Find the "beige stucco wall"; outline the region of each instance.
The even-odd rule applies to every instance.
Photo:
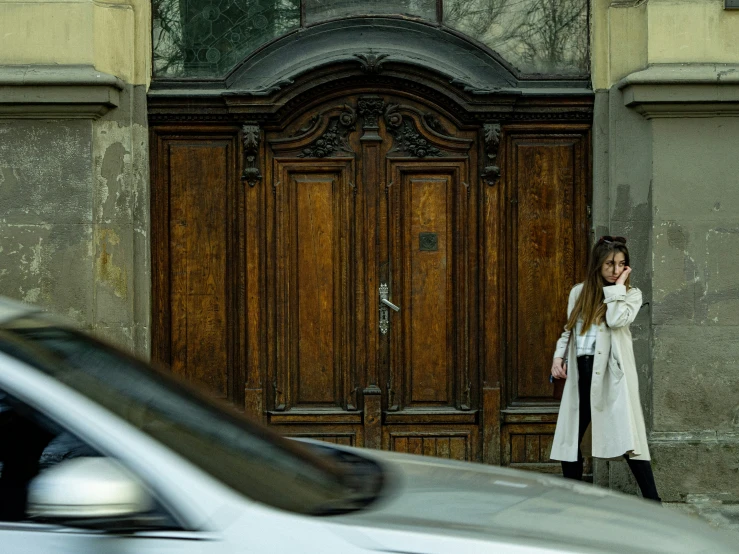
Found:
[[[617,2],[610,0],[592,0],[591,11],[591,68],[593,85],[596,90],[607,89],[621,78],[638,69],[646,67],[648,51],[647,44],[648,40],[647,29],[648,31],[647,4],[641,1]]]
[[[0,0],[0,64],[74,64],[93,65],[97,70],[117,76],[129,84],[148,85],[150,77],[151,43],[150,36],[151,6],[149,0],[116,0],[78,1],[56,0],[52,1]]]
[[[607,89],[624,77],[651,64],[682,63],[739,63],[739,51],[736,40],[739,35],[739,10],[725,10],[723,0],[592,0],[592,70],[594,89],[599,90]]]
[[[739,35],[739,10],[725,10],[723,0],[649,0],[648,5],[649,34],[648,49],[648,60],[649,64],[664,63],[739,63],[739,51],[736,40]]]

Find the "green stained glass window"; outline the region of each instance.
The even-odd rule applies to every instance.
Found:
[[[300,26],[300,0],[153,0],[153,22],[154,72],[156,77],[223,77],[250,53],[266,43]]]
[[[453,29],[478,41],[496,52],[523,75],[532,74],[583,76],[589,72],[588,0],[301,0],[177,0],[152,0],[153,20],[153,61],[155,78],[223,78],[245,58],[263,45],[298,28],[344,17],[392,15],[424,20]],[[441,11],[443,20],[436,21]]]
[[[436,21],[436,0],[304,0],[306,25],[340,17],[370,15],[402,15]]]
[[[589,54],[588,11],[588,0],[444,0],[443,7],[444,24],[483,43],[499,54],[522,74],[536,74],[584,75],[588,73]]]

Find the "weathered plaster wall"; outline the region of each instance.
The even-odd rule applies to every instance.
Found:
[[[146,87],[128,85],[123,95],[121,106],[93,123],[92,134],[92,185],[94,233],[93,238],[94,265],[93,269],[94,291],[94,328],[109,339],[143,353],[149,353],[150,262],[149,237],[149,191],[148,138],[146,120]]]
[[[648,428],[651,427],[652,404],[651,400],[652,380],[651,318],[650,313],[652,290],[651,192],[652,164],[651,153],[652,137],[649,123],[640,115],[624,108],[620,91],[613,92],[603,91],[596,93],[594,137],[593,229],[595,237],[605,234],[616,234],[628,237],[633,284],[642,290],[645,303],[631,328],[638,371],[643,410]],[[636,486],[625,463],[617,462],[596,461],[594,467],[594,482],[629,492],[636,492]]]
[[[658,475],[670,477],[664,493],[678,498],[691,493],[729,493],[739,499],[739,335],[739,249],[736,244],[739,233],[739,188],[737,182],[739,167],[736,146],[739,142],[739,117],[712,117],[708,118],[661,118],[652,120],[654,139],[654,296],[653,322],[654,336],[654,454]],[[695,464],[701,471],[686,471],[688,464]]]
[[[734,42],[739,33],[739,12],[723,10],[723,0],[593,0],[593,84],[597,91],[594,142],[594,231],[627,234],[636,266],[634,282],[644,291],[647,303],[632,329],[655,472],[662,498],[669,501],[680,501],[701,494],[723,498],[739,499],[739,287],[735,275],[739,273],[738,214],[739,130],[739,51]],[[623,490],[637,490],[625,463],[598,463],[596,481]]]
[[[73,319],[80,325],[137,352],[148,355],[150,290],[149,243],[148,135],[146,121],[146,93],[150,72],[150,2],[143,0],[19,2],[0,0],[0,151],[0,294],[44,305]],[[109,83],[117,78],[111,102],[100,101],[96,81]],[[95,109],[83,109],[87,99]]]
[[[72,120],[67,122],[53,121],[9,121],[0,123],[0,287],[4,294],[27,301],[47,305],[83,324],[92,322],[92,222],[92,155],[91,122]]]

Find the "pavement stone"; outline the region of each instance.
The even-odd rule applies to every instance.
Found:
[[[739,541],[739,503],[732,502],[730,503],[708,499],[695,499],[682,503],[662,503],[665,508],[674,510],[706,520],[713,527],[734,533]]]

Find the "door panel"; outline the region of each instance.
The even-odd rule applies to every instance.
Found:
[[[478,196],[469,190],[469,157],[450,156],[431,161],[390,160],[388,166],[392,181],[387,198],[387,226],[379,231],[387,233],[388,251],[387,263],[390,268],[392,300],[402,308],[400,312],[391,316],[394,320],[386,340],[390,351],[388,367],[384,368],[389,376],[383,445],[387,449],[455,459],[479,460],[479,400],[473,396],[472,384],[478,373],[469,352],[476,349],[476,335],[473,330],[476,317],[469,284],[474,279],[475,225],[474,209],[469,209]]]
[[[349,366],[348,348],[351,343],[349,317],[351,290],[348,280],[353,257],[349,247],[353,221],[351,173],[352,165],[350,161],[297,163],[277,161],[274,172],[281,178],[274,186],[274,200],[268,207],[268,235],[271,239],[267,258],[271,260],[274,288],[274,318],[272,322],[274,357],[269,369],[275,383],[274,410],[283,411],[295,408],[326,407],[347,408],[349,390],[354,386]]]
[[[587,134],[559,134],[555,136],[539,132],[510,136],[513,174],[510,193],[512,202],[512,258],[515,262],[512,307],[515,307],[513,332],[517,345],[514,355],[515,378],[512,383],[511,400],[515,402],[551,398],[551,386],[548,381],[550,358],[541,354],[542,349],[551,352],[564,324],[569,290],[581,276],[579,268],[587,258],[587,247],[584,240],[587,230],[586,208],[588,195],[584,168],[587,161]]]
[[[402,188],[404,197],[401,201],[401,257],[397,263],[408,272],[402,278],[402,298],[407,298],[407,307],[403,316],[406,357],[401,361],[407,381],[405,405],[409,407],[421,405],[449,405],[453,403],[452,388],[454,377],[454,353],[447,350],[449,335],[448,320],[454,317],[452,302],[449,297],[451,276],[447,265],[449,230],[447,211],[453,185],[448,178],[425,175],[408,175],[404,180]]]
[[[280,432],[286,435],[297,438],[319,440],[339,445],[361,447],[364,443],[364,439],[361,425],[333,425],[322,423],[317,425],[311,424],[306,424],[303,420],[297,424],[285,424],[283,419],[277,418],[279,424],[277,428]]]
[[[560,473],[560,464],[552,462],[549,458],[553,440],[554,424],[513,424],[505,426],[504,435],[505,446],[503,464],[515,468],[548,473]]]
[[[518,182],[526,185],[518,188],[518,230],[516,241],[518,267],[517,296],[519,318],[517,328],[519,361],[524,369],[532,361],[530,353],[536,352],[537,346],[555,344],[559,330],[554,323],[561,322],[562,314],[547,313],[553,298],[560,305],[567,292],[561,283],[573,281],[574,262],[572,258],[573,230],[572,226],[574,193],[573,143],[541,140],[537,141],[515,141]],[[518,373],[517,396],[530,397],[544,397],[550,393],[549,382],[539,378],[538,372],[524,370]],[[532,326],[528,320],[535,316],[543,325]],[[542,279],[542,272],[546,272],[546,278]]]
[[[291,435],[335,438],[349,435],[359,445],[394,448],[396,434],[401,442],[419,437],[441,454],[476,460],[479,417],[471,406],[478,406],[471,383],[476,369],[471,368],[470,351],[476,349],[470,284],[476,251],[473,209],[477,196],[468,189],[476,131],[449,131],[440,123],[430,130],[431,114],[415,105],[387,96],[344,97],[298,119],[292,127],[266,136],[273,194],[265,196],[267,301],[274,305],[268,327],[268,381],[273,382],[274,398],[267,398],[269,421]],[[400,306],[400,312],[387,315],[387,328],[381,325],[379,289],[387,284],[390,300]],[[356,433],[357,416],[363,432]]]
[[[466,237],[465,227],[469,224],[466,206],[468,197],[464,183],[465,161],[390,164],[395,184],[389,188],[388,217],[389,264],[392,268],[392,299],[402,310],[390,317],[395,318],[389,334],[391,348],[388,411],[400,411],[418,408],[460,409],[464,403],[469,410],[469,401],[466,396],[469,379],[466,340],[469,336],[469,306],[465,286],[470,259],[466,259],[462,237]]]
[[[207,146],[175,146],[170,151],[172,165],[179,170],[171,174],[171,208],[170,231],[172,239],[171,262],[171,284],[174,297],[180,301],[173,305],[172,334],[173,349],[176,354],[172,367],[173,371],[207,388],[222,397],[226,397],[228,380],[225,371],[227,365],[226,324],[226,217],[226,203],[227,147],[223,145]],[[207,186],[213,182],[221,184],[219,191]],[[209,361],[218,371],[208,370],[209,365]]]
[[[458,426],[452,430],[442,427],[428,426],[420,431],[417,426],[397,426],[389,427],[385,433],[383,448],[395,452],[423,455],[463,461],[478,461],[478,430],[477,426]]]
[[[583,262],[588,256],[589,153],[590,135],[589,126],[581,125],[537,127],[520,125],[507,128],[504,138],[507,171],[506,180],[508,206],[506,223],[510,231],[509,240],[508,333],[514,339],[508,350],[508,395],[501,433],[502,464],[539,471],[559,472],[559,464],[548,459],[559,406],[551,402],[552,386],[548,381],[552,353],[565,321],[568,295],[571,287],[583,278]]]
[[[334,364],[336,355],[334,329],[336,325],[334,314],[341,313],[341,307],[335,303],[334,268],[341,263],[338,245],[342,232],[340,217],[335,217],[335,202],[334,188],[338,175],[294,175],[289,182],[295,197],[296,276],[295,285],[297,299],[296,352],[295,405],[318,404],[341,404],[336,384],[341,382],[341,362]]]
[[[153,249],[153,269],[159,309],[155,310],[156,319],[153,331],[155,358],[169,363],[173,371],[221,398],[237,401],[243,397],[243,381],[239,370],[238,341],[232,333],[235,327],[233,308],[233,276],[238,256],[231,255],[236,245],[232,238],[239,221],[234,214],[238,193],[233,177],[235,172],[235,142],[231,136],[206,137],[180,136],[159,138],[156,159],[161,160],[158,173],[161,185],[153,197],[155,234],[166,239]]]

